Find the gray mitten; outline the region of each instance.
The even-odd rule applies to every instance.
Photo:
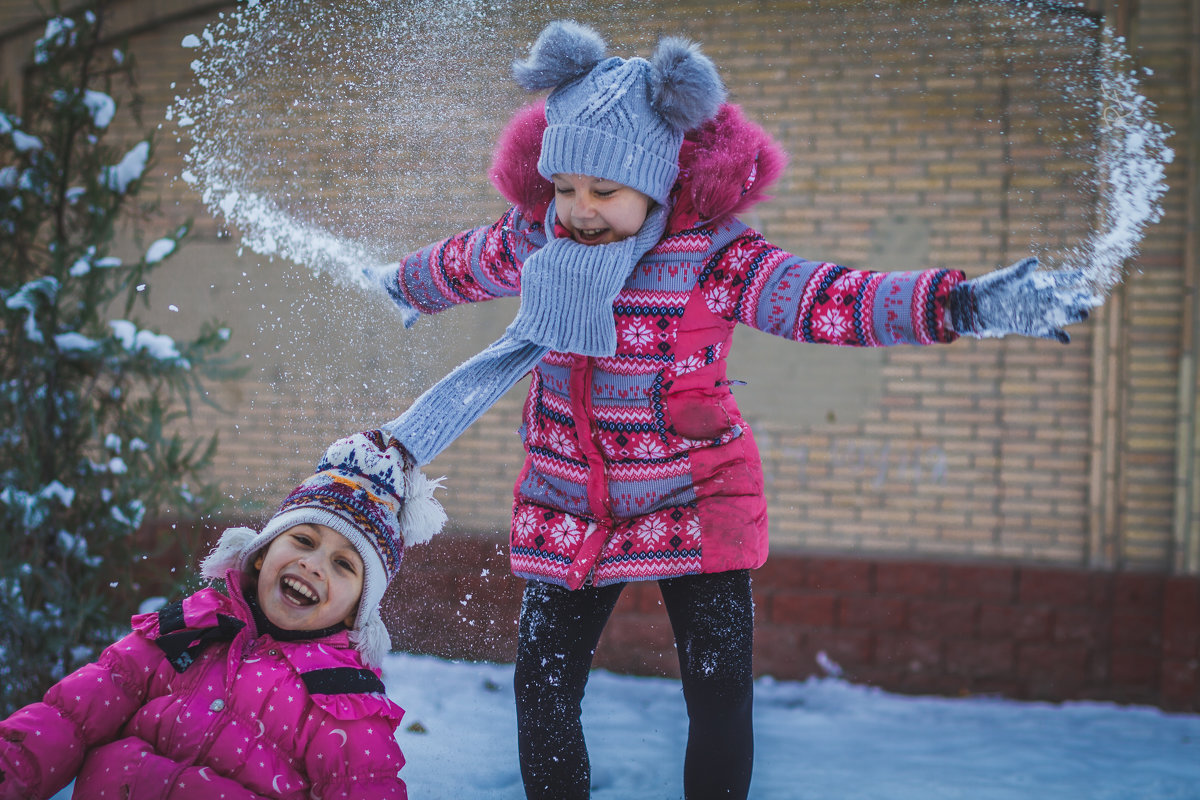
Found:
[[[376,264],[360,266],[360,285],[371,290],[382,288],[389,296],[397,306],[400,312],[402,324],[406,329],[411,328],[421,314],[409,303],[400,290],[398,274],[400,265],[396,262],[382,265]]]
[[[947,302],[953,328],[960,334],[982,338],[1001,337],[1012,334],[1051,339],[1067,344],[1071,339],[1062,327],[1087,319],[1089,309],[1104,301],[1088,287],[1082,270],[1037,271],[1038,258],[1030,257],[972,280],[965,281],[952,289]]]

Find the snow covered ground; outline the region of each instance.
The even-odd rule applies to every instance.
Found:
[[[793,683],[762,679],[756,685],[756,768],[750,796],[758,800],[1200,800],[1200,715],[1168,714],[1152,708],[1096,703],[1042,704],[978,698],[958,699],[898,696],[828,678]],[[448,662],[429,657],[395,654],[386,661],[384,678],[390,693],[408,712],[397,735],[408,761],[403,771],[412,800],[517,800],[524,797],[517,765],[511,665]],[[592,676],[583,710],[593,769],[593,800],[680,798],[686,718],[678,681],[631,677],[599,671]]]
[[[759,681],[756,686],[756,766],[750,797],[762,800],[1164,800],[1200,799],[1200,716],[1163,713],[1157,709],[1096,703],[1045,704],[986,699],[953,699],[899,696],[829,678],[802,682]],[[511,665],[452,663],[426,657],[394,655],[384,669],[389,692],[408,711],[398,737],[409,763],[403,770],[412,798],[523,798],[516,756]],[[678,681],[594,673],[584,703],[584,723],[593,764],[593,799],[682,798],[682,763],[686,726],[685,712]]]

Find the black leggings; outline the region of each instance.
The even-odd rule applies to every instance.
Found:
[[[753,759],[752,702],[753,685],[752,662],[753,614],[749,570],[660,580],[659,585],[676,641],[689,724],[684,773],[685,796],[690,800],[705,798],[746,798],[749,789]],[[520,619],[515,681],[520,764],[527,797],[566,800],[590,797],[590,767],[580,719],[582,700],[597,643],[624,585],[569,590],[534,580],[527,582]]]

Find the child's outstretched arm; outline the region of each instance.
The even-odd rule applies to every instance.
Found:
[[[419,314],[436,313],[454,305],[518,295],[521,265],[530,252],[546,243],[540,224],[533,223],[516,208],[512,208],[496,223],[463,232],[409,254],[398,263],[367,277],[383,287],[401,310],[406,328],[411,326]]]
[[[1081,277],[1073,274],[1034,272],[1034,258],[970,281],[959,270],[931,270],[904,272],[858,271],[830,263],[807,261],[775,247],[747,228],[706,265],[700,280],[710,308],[719,315],[772,334],[799,341],[855,346],[922,345],[955,341],[960,335],[1001,336],[1010,333],[1066,340],[1062,326],[1085,319],[1086,309],[1099,301],[1083,288]]]
[[[794,341],[865,347],[901,344],[930,344],[953,341],[958,337],[947,312],[947,297],[966,277],[958,270],[931,270],[911,272],[879,272],[852,269],[832,263],[807,261],[767,242],[760,234],[748,228],[730,237],[729,243],[707,262],[699,280],[710,310],[720,316]]]
[[[164,663],[161,650],[137,634],[130,634],[105,650],[98,661],[84,666],[50,688],[42,701],[22,708],[0,724],[0,798],[6,800],[50,797],[69,783],[77,774],[89,749],[112,740],[142,704],[157,665]]]

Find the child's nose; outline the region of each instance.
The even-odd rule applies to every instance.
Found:
[[[575,200],[573,208],[573,215],[578,218],[585,219],[594,216],[595,210],[595,205],[593,199],[587,196],[586,193],[580,193]]]

